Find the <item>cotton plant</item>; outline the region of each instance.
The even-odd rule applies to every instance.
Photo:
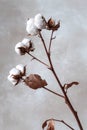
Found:
[[[25,86],[27,86],[36,91],[36,90],[40,89],[44,89],[49,92],[52,93],[58,97],[62,98],[65,102],[68,107],[73,115],[78,126],[79,130],[83,130],[83,127],[78,115],[78,114],[71,102],[69,98],[67,93],[69,88],[70,88],[75,85],[76,85],[80,84],[76,81],[72,81],[74,82],[62,84],[57,73],[56,73],[55,69],[53,65],[51,54],[52,44],[53,39],[57,38],[53,36],[54,32],[59,30],[58,29],[60,28],[60,21],[59,21],[56,23],[54,19],[50,18],[47,21],[46,19],[43,15],[39,13],[40,14],[35,15],[35,17],[31,18],[28,19],[26,23],[26,30],[28,34],[29,38],[25,38],[21,41],[16,44],[15,47],[15,52],[19,55],[21,56],[27,54],[33,58],[31,59],[38,61],[38,63],[40,63],[44,65],[51,71],[55,78],[57,83],[58,83],[58,87],[60,87],[62,94],[55,92],[47,87],[46,86],[48,85],[47,81],[40,76],[41,75],[36,74],[32,74],[26,75],[26,73],[27,69],[25,65],[20,64],[13,68],[9,71],[8,79],[13,85],[17,85],[21,82],[25,83]],[[48,64],[44,62],[40,59],[36,57],[33,55],[33,51],[35,50],[33,41],[31,39],[32,36],[34,38],[36,36],[40,39],[46,53],[47,58],[49,62],[49,64]],[[52,117],[53,118],[46,119],[42,124],[42,129],[51,130],[55,130],[55,122],[60,122],[67,126],[69,129],[74,130],[75,130],[74,127],[69,124],[63,119],[55,119]],[[42,34],[43,30],[43,29],[47,31],[47,30],[51,32],[51,34],[49,42],[49,46],[47,48],[44,38]]]

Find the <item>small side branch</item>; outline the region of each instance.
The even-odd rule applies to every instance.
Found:
[[[43,87],[44,89],[60,97],[65,99],[66,98],[62,95],[51,90],[45,87]]]
[[[48,60],[50,64],[50,69],[54,76],[57,81],[58,85],[59,85],[61,90],[62,90],[63,96],[65,99],[66,103],[71,111],[76,120],[77,123],[80,130],[83,130],[83,127],[80,121],[79,117],[74,108],[70,101],[68,96],[67,95],[66,91],[65,91],[63,86],[58,76],[57,75],[55,70],[53,66],[50,54],[50,52],[48,52],[45,42],[42,35],[40,34],[42,33],[39,34],[44,47]],[[49,41],[52,42],[52,40]],[[51,35],[51,37],[52,37],[52,36]],[[51,43],[50,42],[50,44],[51,44]]]
[[[29,53],[27,54],[29,55],[34,59],[41,63],[49,68],[50,68],[48,65],[36,57]]]
[[[45,123],[46,125],[47,123],[47,122],[51,120],[62,123],[72,130],[76,130],[73,128],[63,120],[59,120],[52,118],[53,119],[49,119],[44,122],[42,126],[43,130],[45,126],[46,127]]]

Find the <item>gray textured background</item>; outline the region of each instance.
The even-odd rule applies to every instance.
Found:
[[[61,27],[58,32],[54,33],[57,37],[53,42],[52,51],[52,55],[53,61],[56,71],[59,75],[60,79],[63,84],[76,80],[81,84],[68,90],[68,94],[79,115],[82,122],[85,130],[87,129],[87,70],[87,1],[85,0],[26,0],[0,0],[0,84],[1,82],[0,89],[0,130],[41,130],[41,125],[43,121],[49,118],[53,117],[57,119],[62,119],[70,124],[77,130],[79,130],[77,125],[72,114],[65,104],[61,98],[58,98],[52,94],[49,93],[42,89],[35,91],[25,86],[20,83],[17,87],[13,87],[7,80],[7,76],[10,69],[21,63],[25,65],[27,64],[27,74],[32,73],[39,73],[42,77],[46,79],[49,85],[48,87],[56,91],[61,92],[57,86],[55,79],[52,76],[49,70],[45,67],[37,62],[34,61],[30,62],[31,58],[27,55],[22,57],[17,55],[14,50],[16,43],[22,40],[27,34],[25,30],[25,24],[28,17],[32,17],[39,12],[43,14],[47,19],[51,16],[57,21],[59,18],[61,21]],[[41,59],[46,62],[47,60],[45,56],[44,51],[42,53],[41,49],[42,47],[40,42],[41,41],[34,37],[35,48],[36,46],[35,55]],[[63,130],[68,130],[68,128],[60,124],[56,124],[56,130],[60,129]],[[48,44],[48,40],[50,33],[48,32],[44,32],[46,40]]]

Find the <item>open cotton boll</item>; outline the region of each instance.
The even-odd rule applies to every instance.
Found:
[[[44,17],[40,14],[37,14],[34,19],[34,23],[37,28],[40,29],[45,29],[46,27],[46,21]]]
[[[30,43],[30,39],[25,38],[22,40],[22,44],[26,46],[27,47],[31,46],[30,45],[29,41]]]
[[[16,70],[17,68],[21,73],[22,75],[26,75],[25,74],[26,67],[21,64],[20,64],[16,66]]]
[[[24,55],[26,53],[24,44],[21,42],[20,42],[16,44],[15,48],[15,52],[20,55]]]
[[[38,28],[34,25],[34,20],[35,19],[31,18],[27,21],[26,27],[26,31],[27,31],[29,35],[37,35],[39,32]]]
[[[13,76],[20,75],[20,70],[16,69],[17,68],[12,68],[9,72],[10,75],[15,75]]]
[[[14,85],[16,85],[18,82],[18,80],[13,78],[12,75],[10,75],[6,78]]]

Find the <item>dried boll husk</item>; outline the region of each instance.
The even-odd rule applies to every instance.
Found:
[[[36,89],[41,88],[47,85],[47,82],[44,80],[40,78],[42,77],[37,74],[30,74],[27,78],[26,76],[25,83],[26,85],[33,89]]]
[[[53,120],[50,120],[48,125],[47,130],[55,130],[54,124],[55,125]]]
[[[47,23],[47,28],[48,30],[52,30],[55,31],[59,29],[60,25],[60,21],[58,21],[57,25],[54,20],[55,19],[50,18]]]

